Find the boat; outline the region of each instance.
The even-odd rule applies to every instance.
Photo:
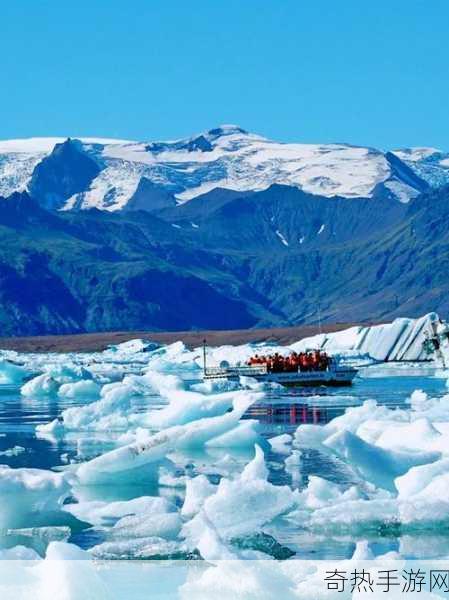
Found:
[[[276,354],[272,356],[259,356],[251,357],[245,365],[238,364],[233,366],[226,361],[222,361],[219,366],[206,366],[206,348],[204,344],[203,349],[203,380],[238,380],[241,376],[250,377],[262,382],[272,382],[287,386],[350,386],[359,371],[354,367],[342,364],[339,360],[318,350],[298,354],[294,353],[286,357]]]

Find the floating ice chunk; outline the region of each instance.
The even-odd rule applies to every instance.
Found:
[[[269,439],[268,441],[273,451],[282,454],[290,454],[291,450],[291,443],[292,445],[293,436],[289,434],[282,434],[275,437]]]
[[[344,431],[335,434],[325,441],[324,445],[334,451],[338,456],[344,460],[365,479],[377,486],[395,492],[394,479],[407,472],[411,467],[436,461],[440,457],[440,453],[430,452],[403,452],[387,450],[368,443],[349,431]]]
[[[32,588],[39,600],[50,600],[54,598],[61,600],[77,600],[82,598],[87,599],[105,600],[111,596],[97,571],[89,553],[72,544],[61,542],[51,542],[47,549],[45,560],[40,561],[33,570],[39,577],[39,583]]]
[[[237,560],[234,554],[234,559],[220,560],[204,571],[196,573],[181,586],[178,593],[181,600],[209,600],[219,595],[222,600],[233,600],[238,598],[248,600],[271,600],[276,597],[288,600],[310,599],[319,600],[332,597],[324,591],[322,595],[324,573],[319,575],[319,579],[312,587],[311,577],[317,570],[317,566],[311,561],[297,561]],[[303,588],[298,587],[302,581]],[[209,556],[208,560],[215,560]]]
[[[368,541],[365,540],[357,542],[352,558],[353,561],[358,560],[356,561],[374,560],[374,555],[369,546]]]
[[[65,429],[74,430],[93,430],[97,431],[108,430],[110,431],[127,429],[130,425],[129,414],[131,411],[131,404],[134,393],[134,387],[128,384],[119,384],[108,388],[101,399],[85,406],[77,407],[71,407],[63,411],[62,416],[63,424]]]
[[[158,346],[154,343],[140,339],[134,339],[115,345],[110,345],[108,348],[109,351],[116,352],[120,354],[134,354],[142,352],[147,352],[156,348]]]
[[[89,398],[98,397],[100,393],[100,386],[92,380],[84,380],[72,383],[68,383],[62,384],[58,391],[58,396],[69,398],[82,398],[87,397]]]
[[[176,539],[181,529],[182,523],[181,518],[178,512],[171,512],[160,514],[142,514],[125,516],[118,521],[108,533],[108,540],[112,539],[117,540],[121,538],[142,538],[157,537],[172,540]]]
[[[19,545],[12,548],[0,550],[0,561],[17,560],[42,560],[38,553],[34,550],[30,548],[20,545]]]
[[[446,497],[449,483],[449,459],[446,458],[426,465],[417,466],[411,469],[404,475],[395,479],[395,485],[398,491],[398,499],[406,499],[418,496],[421,497],[438,498],[441,490],[443,493],[442,497]]]
[[[373,400],[367,400],[361,406],[348,408],[346,409],[344,414],[337,417],[328,423],[324,428],[326,436],[344,430],[355,433],[360,425],[364,423],[368,420],[386,421],[390,422],[394,420],[403,421],[408,420],[407,414],[403,411],[398,410],[394,411],[385,406],[380,406]]]
[[[73,364],[65,365],[67,364],[59,364],[57,365],[53,365],[45,369],[47,375],[51,376],[54,379],[60,384],[66,383],[70,383],[82,380],[89,380],[93,377],[91,372],[81,365]]]
[[[438,458],[437,454],[412,455],[404,453],[396,453],[388,451],[377,446],[366,442],[356,435],[348,431],[343,431],[330,436],[323,444],[334,451],[341,458],[356,469],[364,478],[381,487],[393,490],[392,479],[400,474],[405,472],[415,464],[422,464]]]
[[[308,486],[303,493],[306,506],[314,509],[322,507],[338,501],[342,494],[339,486],[327,480],[314,476],[310,476]]]
[[[408,422],[409,418],[407,412],[398,410],[393,411],[385,406],[378,406],[376,402],[372,400],[363,402],[362,406],[347,408],[345,413],[333,419],[324,426],[307,424],[301,425],[296,429],[294,442],[295,446],[304,447],[316,447],[321,445],[329,437],[341,431],[347,431],[356,433],[361,426],[366,427],[366,423],[374,421],[385,422],[391,423],[393,421],[404,422]]]
[[[182,517],[191,518],[199,512],[206,498],[207,498],[216,492],[217,488],[216,486],[210,483],[206,476],[201,475],[186,480],[186,490],[184,503],[181,511]]]
[[[157,349],[149,353],[148,358],[148,367],[147,371],[153,373],[157,371],[164,373],[169,373],[174,371],[179,373],[180,368],[184,365],[188,366],[189,370],[197,370],[198,366],[194,360],[195,358],[199,360],[200,351],[192,352],[180,341],[174,343]]]
[[[12,362],[6,359],[0,359],[0,385],[9,385],[20,384],[28,374],[27,370],[23,367]]]
[[[45,513],[52,511],[59,511],[62,503],[69,492],[70,487],[63,474],[44,470],[23,468],[13,469],[0,464],[0,528],[11,528],[35,526],[39,524],[45,524]]]
[[[229,392],[212,396],[207,396],[193,392],[185,391],[173,391],[170,395],[170,404],[162,409],[149,414],[145,422],[150,426],[161,429],[175,425],[183,425],[192,421],[207,417],[217,416],[223,414],[233,406],[233,400],[237,397],[246,397],[246,392],[234,393],[236,392]]]
[[[443,436],[432,424],[427,418],[422,418],[410,423],[389,425],[384,424],[383,432],[377,437],[376,444],[380,447],[388,449],[409,450],[417,450],[441,452],[448,452],[449,436]]]
[[[175,426],[148,437],[147,441],[134,443],[111,451],[81,465],[77,468],[77,474],[80,481],[85,484],[100,483],[116,483],[118,477],[125,477],[131,481],[143,476],[158,477],[154,470],[165,458],[169,452],[181,447],[200,447],[213,438],[223,434],[236,426],[241,416],[252,403],[258,399],[257,394],[249,394],[244,398],[240,398],[235,404],[233,411],[221,416],[201,419],[186,425]]]
[[[34,397],[51,396],[56,395],[60,384],[51,376],[45,373],[35,377],[24,384],[21,389],[21,393],[23,396]]]
[[[184,426],[179,426],[179,437],[176,442],[176,448],[200,447],[225,434],[239,427],[239,420],[250,406],[263,398],[263,394],[249,392],[244,395],[239,395],[233,399],[233,410],[223,415],[198,420]],[[173,431],[178,429],[175,427],[167,431]]]
[[[15,446],[2,451],[0,451],[0,456],[11,457],[19,456],[21,454],[27,451],[26,450],[25,448],[21,446]]]
[[[257,445],[254,459],[245,468],[240,476],[233,480],[222,479],[217,487],[216,493],[206,498],[200,513],[184,526],[183,531],[186,536],[195,537],[194,533],[198,531],[198,523],[204,520],[213,524],[214,528],[222,539],[226,539],[259,531],[262,526],[270,521],[275,517],[294,507],[298,495],[287,486],[275,486],[267,481],[267,471],[262,450]]]
[[[71,530],[69,526],[41,526],[39,527],[30,527],[7,530],[7,535],[18,536],[31,539],[34,541],[38,540],[47,546],[52,541],[67,541],[71,535]]]
[[[199,551],[203,559],[208,560],[235,560],[239,556],[234,552],[232,552],[226,543],[221,537],[214,525],[203,511],[202,511],[184,526],[182,532],[186,539],[188,545]]]
[[[292,480],[292,484],[295,488],[299,487],[299,482],[300,484],[302,478],[300,469],[302,454],[301,450],[293,450],[290,455],[286,458],[285,463],[285,469],[290,475]]]
[[[214,394],[237,390],[242,388],[241,384],[237,381],[233,381],[224,379],[218,380],[206,380],[200,383],[194,384],[190,386],[190,390],[204,394]]]
[[[268,444],[261,436],[259,432],[260,426],[259,422],[256,420],[249,420],[249,419],[239,423],[231,430],[206,442],[206,448],[243,448],[254,447],[255,443],[266,449],[268,449]]]
[[[298,450],[293,450],[289,456],[285,459],[285,464],[286,468],[290,470],[299,467],[301,463],[302,456],[302,452]]]
[[[185,559],[192,558],[188,549],[182,542],[167,540],[163,538],[155,536],[151,537],[123,540],[117,540],[105,542],[93,547],[90,552],[94,558],[103,560],[120,559],[151,559],[156,560]]]
[[[397,526],[400,522],[398,503],[395,499],[387,498],[380,498],[371,500],[362,499],[333,503],[308,513],[303,510],[290,513],[287,518],[296,522],[303,527],[305,526],[312,530],[339,532],[345,532],[349,531],[353,534],[369,530],[376,530],[380,527]]]
[[[164,397],[166,397],[174,391],[184,390],[185,386],[184,382],[179,376],[171,374],[165,374],[155,371],[148,370],[142,378],[142,379],[153,391]]]
[[[64,509],[80,520],[95,525],[100,526],[113,525],[120,521],[123,517],[132,516],[141,516],[146,514],[161,515],[176,511],[176,507],[164,498],[144,496],[126,501],[105,502],[103,501],[82,501],[65,505]]]
[[[295,447],[303,448],[310,448],[319,447],[331,434],[327,431],[326,426],[321,426],[309,424],[305,424],[299,426],[294,435],[294,441],[293,443]]]
[[[424,391],[420,390],[416,390],[411,394],[410,401],[410,402],[413,408],[415,407],[419,407],[420,406],[428,400],[428,396]]]
[[[243,470],[240,476],[240,481],[243,483],[249,482],[260,479],[265,480],[268,478],[268,470],[265,464],[264,455],[263,451],[260,447],[256,445],[255,448],[255,455],[252,461],[247,464]]]
[[[63,435],[64,431],[64,425],[60,419],[57,418],[46,424],[40,424],[36,426],[36,430],[39,434],[48,435],[52,435],[56,437]]]

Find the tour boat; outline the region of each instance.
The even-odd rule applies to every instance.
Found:
[[[298,354],[294,353],[286,357],[277,354],[268,357],[255,355],[244,365],[238,364],[233,366],[223,360],[219,366],[206,366],[206,349],[204,345],[204,359],[203,376],[204,380],[237,380],[242,376],[250,377],[262,382],[272,382],[287,386],[347,386],[351,385],[359,370],[349,365],[344,365],[334,358],[317,350]],[[314,363],[312,358],[307,364],[307,357],[318,357]]]

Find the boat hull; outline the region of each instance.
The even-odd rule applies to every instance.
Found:
[[[325,371],[289,372],[266,372],[257,368],[231,368],[227,369],[215,369],[207,370],[204,375],[204,379],[209,380],[225,379],[232,380],[237,380],[242,376],[252,377],[258,381],[265,382],[277,383],[285,386],[294,387],[302,386],[307,387],[315,387],[324,386],[337,387],[350,386],[357,374],[357,370],[353,368],[339,368]]]

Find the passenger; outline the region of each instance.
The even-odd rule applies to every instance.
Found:
[[[290,366],[291,372],[293,372],[297,371],[298,368],[297,357],[296,353],[293,353],[290,357]]]
[[[313,357],[311,353],[309,351],[306,356],[306,370],[309,371],[313,370]]]
[[[319,370],[320,368],[321,361],[320,352],[319,350],[315,350],[312,354],[312,369],[315,370]]]
[[[328,367],[328,357],[326,352],[323,352],[321,355],[321,370],[326,371]]]

